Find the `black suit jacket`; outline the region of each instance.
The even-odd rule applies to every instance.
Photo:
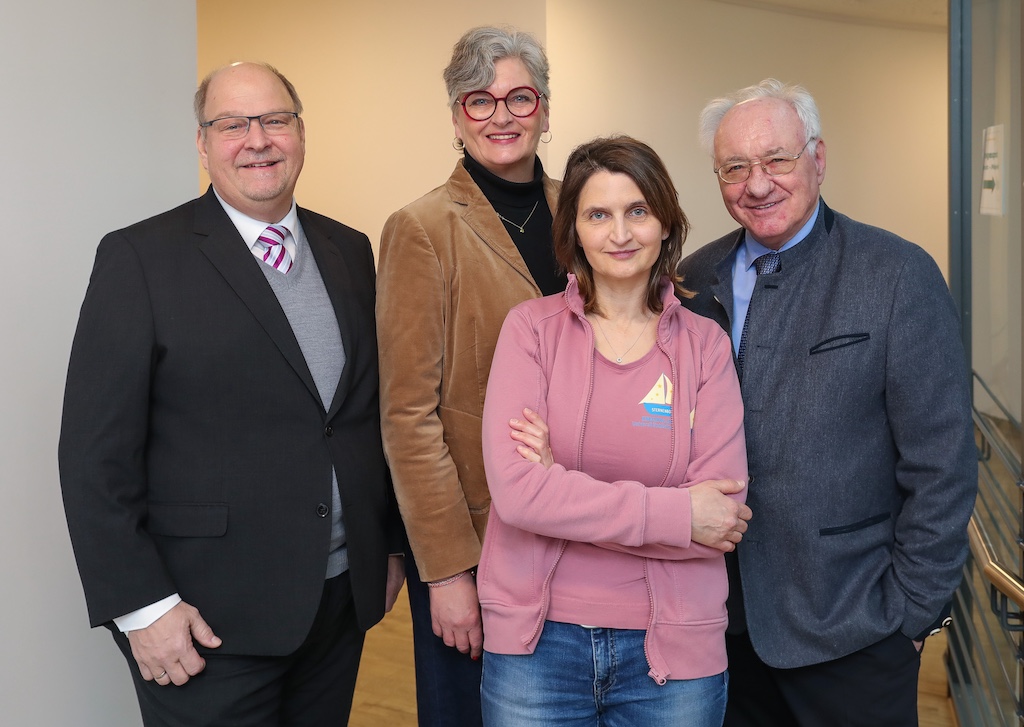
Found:
[[[388,554],[400,548],[401,537],[380,439],[372,250],[365,235],[301,208],[299,218],[334,308],[347,358],[330,411],[325,411],[290,325],[269,284],[211,190],[176,209],[106,236],[100,244],[73,346],[66,389],[59,455],[66,514],[93,626],[99,625],[177,592],[198,609],[223,641],[220,653],[277,655],[292,652],[307,634],[317,610],[325,576],[331,526],[331,467],[337,472],[346,528],[353,594],[360,626],[367,628],[382,618]]]

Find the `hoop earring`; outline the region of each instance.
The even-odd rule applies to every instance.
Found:
[[[452,143],[452,147],[458,152],[463,152],[465,149],[465,144],[463,140],[455,136]]]
[[[547,131],[542,133],[540,137],[540,141],[545,144],[550,143],[553,137],[552,133],[549,131]],[[546,140],[544,137],[545,133],[549,136]]]

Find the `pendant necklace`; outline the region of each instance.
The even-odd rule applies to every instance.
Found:
[[[598,316],[594,315],[594,320],[598,325],[598,327],[613,353],[616,357],[615,359],[616,363],[621,364],[623,359],[639,341],[643,335],[650,321],[653,316],[653,312],[648,312],[648,316],[640,333],[631,345],[620,355],[616,351],[599,320]]]
[[[539,204],[539,200],[537,200],[534,205],[525,221],[521,225],[514,222],[505,217],[496,211],[497,216],[506,223],[519,230],[520,233],[525,233],[525,227],[532,217],[536,210]]]

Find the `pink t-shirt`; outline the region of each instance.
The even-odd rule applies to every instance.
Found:
[[[601,481],[634,480],[653,486],[661,485],[670,464],[672,440],[672,408],[669,360],[656,345],[642,359],[623,365],[615,364],[595,351],[594,384],[587,420],[601,421],[605,426],[585,428],[582,443],[582,471]],[[569,542],[551,582],[551,601],[547,618],[554,621],[611,628],[647,629],[651,616],[650,596],[644,577],[644,560],[636,556],[581,542]]]

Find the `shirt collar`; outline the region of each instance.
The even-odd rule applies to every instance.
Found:
[[[215,195],[250,250],[267,227],[268,223],[252,218],[229,205],[217,192],[214,187]],[[296,245],[295,240],[299,233],[296,202],[293,197],[291,206],[287,214],[280,220],[269,224],[273,224],[285,227],[291,234],[284,242],[285,247],[295,261],[296,256]]]

